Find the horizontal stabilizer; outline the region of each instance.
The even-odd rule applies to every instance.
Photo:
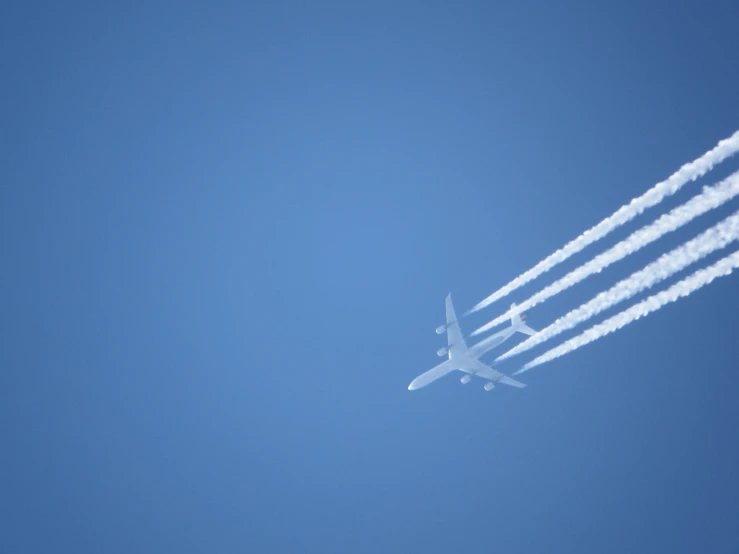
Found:
[[[524,324],[520,326],[519,326],[517,330],[525,334],[533,336],[538,332]]]

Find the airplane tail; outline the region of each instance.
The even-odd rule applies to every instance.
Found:
[[[534,335],[537,331],[528,326],[523,323],[526,317],[526,314],[519,314],[518,312],[514,312],[511,316],[511,326],[516,326],[518,331],[525,334],[530,335]],[[516,308],[516,304],[512,303],[510,307],[512,311]]]

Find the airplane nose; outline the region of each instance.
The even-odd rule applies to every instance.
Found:
[[[416,382],[414,379],[408,386],[408,390],[411,391],[416,389]]]

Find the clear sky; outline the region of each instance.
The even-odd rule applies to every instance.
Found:
[[[407,383],[437,362],[444,296],[451,291],[460,313],[739,128],[739,5],[735,2],[275,2],[201,3],[4,3],[0,11],[2,85],[2,186],[0,190],[0,443],[0,551],[11,553],[241,553],[738,552],[739,456],[738,278],[732,275],[582,350],[521,375],[528,388],[484,391],[479,379],[463,387],[455,374],[409,393]],[[537,329],[739,208],[735,201],[531,311],[528,322]],[[462,322],[468,332],[699,190],[739,167],[736,158],[531,285]],[[521,356],[498,366],[511,373],[529,358]]]

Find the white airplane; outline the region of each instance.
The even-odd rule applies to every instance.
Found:
[[[485,391],[491,391],[498,382],[523,389],[526,385],[507,376],[481,362],[479,357],[506,340],[516,332],[520,332],[531,335],[537,332],[523,323],[524,318],[515,313],[511,318],[511,326],[483,340],[471,347],[467,347],[460,329],[454,310],[450,293],[446,298],[446,324],[436,328],[437,335],[447,331],[448,345],[436,352],[440,356],[448,355],[448,359],[440,364],[417,377],[408,385],[408,390],[415,390],[425,386],[453,371],[458,370],[466,373],[461,379],[462,385],[470,382],[473,375],[480,377],[488,381],[484,386]]]

